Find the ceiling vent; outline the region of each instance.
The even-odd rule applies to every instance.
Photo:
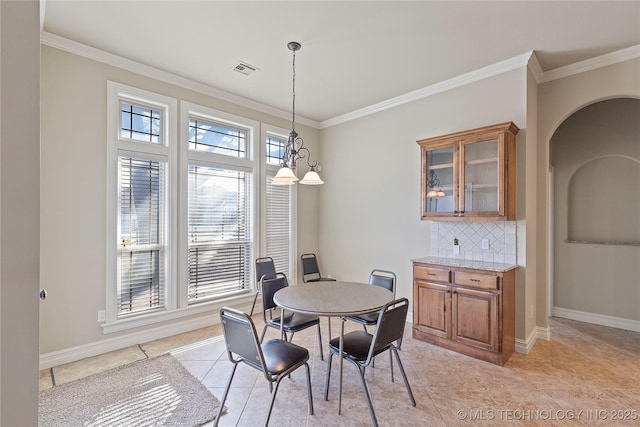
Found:
[[[258,69],[258,68],[249,64],[245,62],[239,61],[233,68],[233,70],[240,73],[248,76]]]

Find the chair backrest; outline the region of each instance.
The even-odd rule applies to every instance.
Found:
[[[238,359],[234,359],[233,354],[238,355],[241,361],[261,371],[266,372],[265,366],[264,357],[255,326],[252,320],[246,313],[227,307],[223,307],[220,312],[221,323],[226,344],[228,354],[230,361],[238,361]]]
[[[369,282],[370,284],[382,287],[392,292],[395,298],[396,290],[396,276],[394,272],[383,270],[377,269],[373,269],[369,277]]]
[[[288,286],[288,281],[286,275],[283,273],[277,273],[275,274],[263,276],[261,280],[263,311],[263,318],[266,323],[266,311],[270,310],[276,307],[273,297],[276,292],[281,289]]]
[[[310,279],[316,279],[321,277],[317,261],[316,255],[313,253],[309,253],[301,255],[302,265],[302,269],[303,281],[305,282]],[[313,278],[308,277],[313,275]]]
[[[274,261],[271,257],[262,257],[256,259],[255,264],[256,277],[256,281],[259,287],[261,277],[262,278],[265,275],[272,275],[276,273]]]
[[[400,298],[386,304],[381,310],[373,337],[367,360],[370,360],[378,351],[386,348],[403,337],[409,303],[407,298]]]

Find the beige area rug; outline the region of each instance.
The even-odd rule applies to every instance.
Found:
[[[214,419],[220,403],[199,380],[193,377],[183,365],[168,353],[151,359],[139,361],[74,381],[41,391],[39,398],[39,427],[60,426],[129,426],[133,427],[150,426],[199,426]]]
[[[85,377],[140,360],[144,360],[148,358],[143,350],[139,346],[135,345],[101,355],[91,357],[67,364],[56,366],[52,368],[53,377],[55,381],[55,385],[59,385]]]

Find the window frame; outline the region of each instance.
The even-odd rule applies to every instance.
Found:
[[[260,176],[261,178],[259,196],[260,210],[264,214],[259,217],[260,236],[259,256],[270,256],[267,252],[267,202],[266,198],[267,192],[267,176],[270,174],[274,176],[281,166],[267,163],[266,143],[269,136],[273,136],[282,139],[286,142],[288,138],[289,130],[267,124],[262,124],[259,148],[260,166]],[[289,257],[289,271],[284,272],[293,284],[297,281],[298,264],[297,255],[297,194],[298,185],[287,186],[291,189],[289,213],[290,219],[291,247]]]
[[[158,316],[165,312],[175,309],[175,291],[172,285],[175,281],[175,229],[172,225],[177,212],[176,205],[171,201],[175,198],[176,190],[175,185],[177,176],[175,162],[177,156],[176,133],[177,99],[160,95],[112,81],[107,81],[107,224],[106,231],[107,235],[106,286],[105,322],[102,326],[106,333],[153,323]],[[119,207],[118,195],[120,183],[118,161],[121,156],[131,157],[159,161],[165,164],[166,172],[165,180],[164,233],[164,307],[155,309],[149,312],[118,317],[117,306],[118,270],[118,242],[117,244]],[[158,109],[161,113],[161,134],[159,143],[142,141],[121,137],[121,101]]]
[[[239,296],[247,296],[253,293],[254,289],[253,269],[249,268],[248,287],[225,297],[212,299],[190,304],[188,300],[189,275],[187,262],[189,251],[188,220],[188,207],[189,201],[188,176],[190,164],[215,168],[241,171],[249,174],[250,180],[250,193],[248,197],[248,206],[250,210],[249,229],[247,236],[250,242],[249,257],[251,262],[255,257],[258,239],[258,217],[257,190],[259,183],[259,172],[255,162],[256,142],[261,124],[257,121],[186,101],[180,101],[180,123],[181,135],[179,143],[180,159],[180,181],[179,202],[180,218],[178,226],[179,230],[179,257],[181,261],[178,270],[179,277],[177,290],[178,294],[177,298],[179,307],[191,308],[202,307],[209,307]],[[226,126],[243,129],[247,132],[246,149],[246,156],[242,158],[215,153],[193,150],[189,150],[189,125],[191,117]]]

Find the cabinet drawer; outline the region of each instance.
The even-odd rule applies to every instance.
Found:
[[[483,274],[464,272],[460,271],[456,271],[454,279],[456,284],[469,286],[488,289],[499,289],[499,277],[496,275]]]
[[[451,279],[451,271],[447,269],[441,269],[424,266],[416,265],[414,267],[414,278],[418,279],[443,282],[450,283]]]

